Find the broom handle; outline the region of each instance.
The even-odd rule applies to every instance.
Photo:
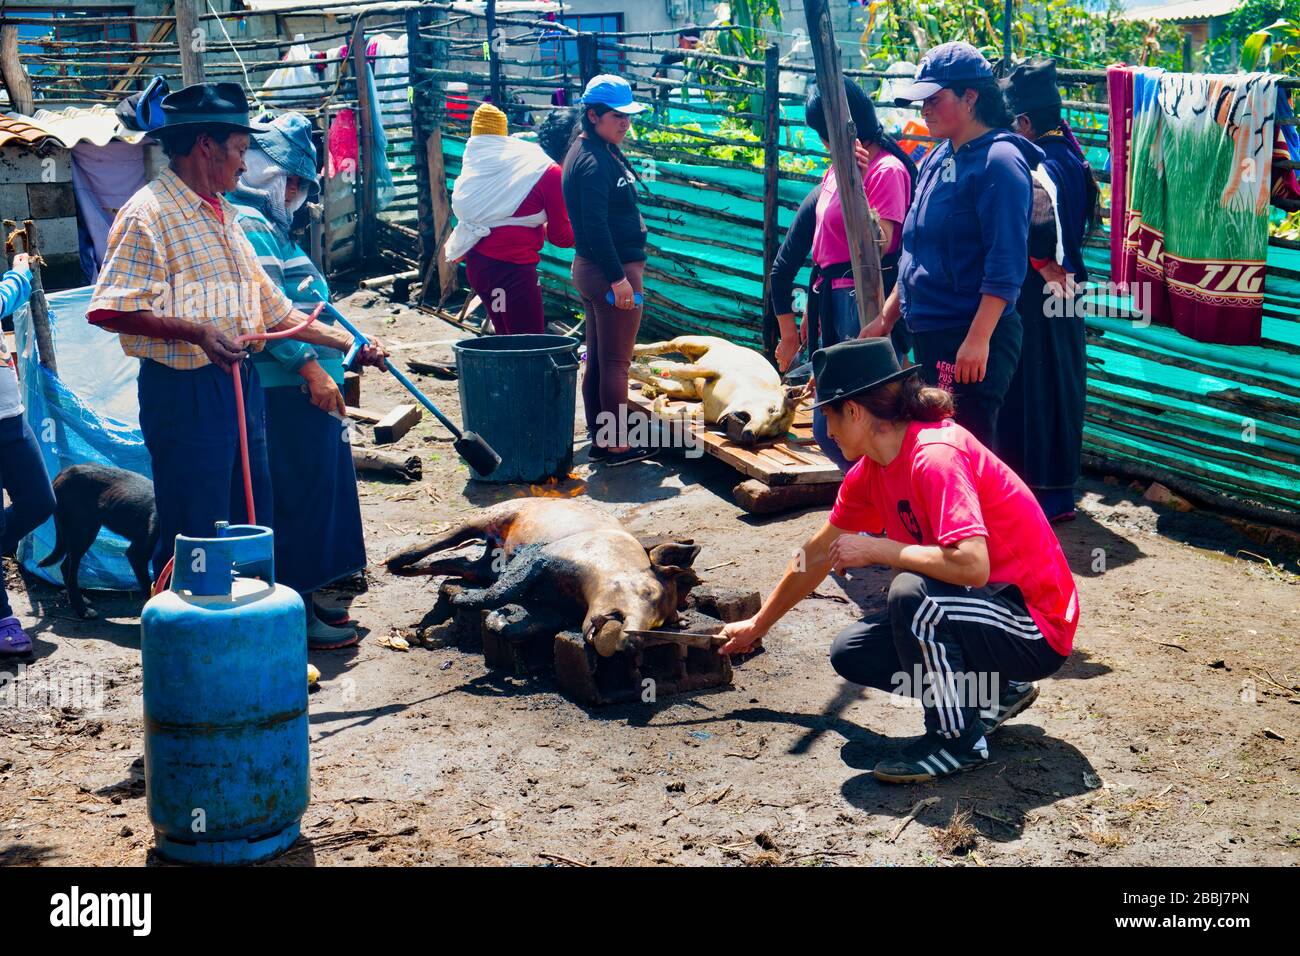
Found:
[[[457,441],[463,437],[461,430],[435,406],[408,377],[393,365],[391,359],[385,359],[383,368],[397,379],[401,385],[441,422],[452,434]],[[368,338],[330,303],[324,306],[334,319],[353,336],[354,341],[344,360],[345,369],[351,366],[359,350],[369,344]]]

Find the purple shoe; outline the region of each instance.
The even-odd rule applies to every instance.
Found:
[[[12,616],[0,619],[0,657],[28,657],[32,655],[32,641],[29,635],[23,630],[17,617]]]

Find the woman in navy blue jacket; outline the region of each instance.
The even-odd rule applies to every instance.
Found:
[[[1044,155],[1037,147],[1006,129],[1012,120],[989,62],[971,45],[953,41],[934,48],[922,60],[913,84],[899,92],[898,105],[920,101],[922,114],[931,134],[942,139],[921,164],[914,200],[904,223],[898,282],[881,315],[865,334],[886,335],[901,317],[913,334],[914,355],[928,384],[949,390],[954,396],[957,421],[991,449],[999,411],[1018,362],[1022,330],[1015,306],[1025,277],[1032,191],[1031,172]]]

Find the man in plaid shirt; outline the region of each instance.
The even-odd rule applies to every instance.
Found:
[[[266,451],[265,404],[255,365],[242,361],[246,351],[260,351],[261,341],[238,346],[236,336],[291,327],[306,318],[264,272],[223,194],[236,187],[251,134],[266,128],[249,122],[247,100],[237,83],[194,84],[168,96],[163,100],[164,126],[154,131],[170,161],[168,168],[139,191],[120,209],[109,235],[107,253],[87,314],[91,324],[118,334],[125,353],[142,359],[138,383],[141,430],[151,458],[160,535],[153,559],[155,577],[170,557],[176,535],[211,536],[216,521],[242,520],[246,514],[231,369],[237,365],[243,386],[254,500],[259,519],[266,524],[274,513]],[[351,337],[328,326],[314,325],[294,337],[306,343],[348,351]],[[388,353],[374,344],[361,352],[362,363],[380,365]]]

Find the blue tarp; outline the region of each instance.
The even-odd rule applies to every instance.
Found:
[[[93,291],[88,287],[47,294],[58,372],[57,376],[39,363],[28,306],[15,314],[15,336],[26,416],[44,455],[47,470],[52,478],[67,466],[78,463],[96,463],[127,469],[151,478],[150,461],[139,429],[136,384],[139,362],[123,353],[115,336],[91,326],[84,317]],[[81,563],[78,578],[82,588],[132,590],[139,587],[124,556],[128,542],[105,529]],[[59,567],[38,568],[36,563],[54,551],[55,531],[52,519],[21,541],[17,558],[25,569],[51,584],[63,584]]]

